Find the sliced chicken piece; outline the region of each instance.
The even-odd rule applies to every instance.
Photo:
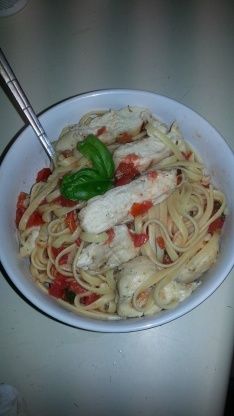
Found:
[[[152,171],[126,185],[122,186],[116,187],[108,191],[103,195],[90,199],[85,207],[80,211],[79,216],[81,226],[85,231],[93,233],[100,233],[111,228],[115,225],[131,221],[133,217],[130,212],[131,208],[134,203],[139,203],[150,200],[154,205],[166,199],[175,188],[177,184],[176,170],[172,170],[170,171]]]
[[[172,281],[164,287],[163,287],[159,293],[159,307],[163,308],[163,305],[165,308],[172,303],[177,303],[181,302],[191,295],[192,292],[196,289],[199,284],[198,282],[187,283],[180,283],[176,281]],[[157,298],[156,300],[155,298],[156,302],[157,304]]]
[[[93,243],[84,248],[77,262],[77,267],[84,269],[89,269],[94,271],[104,267],[108,269],[116,267],[125,262],[137,256],[139,249],[135,247],[129,233],[126,225],[121,225],[113,227],[113,238],[110,243],[106,242],[101,244]]]
[[[121,145],[114,151],[113,156],[114,163],[117,168],[121,162],[127,164],[131,163],[136,168],[139,173],[144,172],[152,163],[156,163],[163,159],[171,154],[171,151],[158,139],[154,137],[148,137],[141,140],[138,140],[134,142]]]
[[[157,266],[150,260],[144,256],[139,256],[122,265],[121,269],[117,275],[117,284],[119,296],[118,302],[117,309],[118,314],[123,317],[137,317],[142,316],[144,312],[135,309],[132,303],[132,301],[134,294],[141,285],[150,277],[157,271]],[[161,310],[157,305],[153,304],[146,312],[148,314],[152,314]]]
[[[98,136],[101,141],[106,144],[111,144],[117,141],[130,141],[140,132],[142,125],[150,120],[152,116],[148,109],[137,107],[127,107],[119,110],[112,110],[100,115],[92,116],[87,120],[83,122],[81,121],[77,124],[69,126],[62,130],[62,132],[55,146],[57,151],[60,152],[66,150],[73,150],[76,146],[77,142],[81,141],[90,134],[94,134]]]
[[[186,264],[182,268],[178,273],[175,279],[179,282],[188,283],[195,281],[215,263],[219,250],[219,234],[215,233],[211,238],[199,252]]]
[[[126,166],[122,166],[122,164],[127,165],[136,172],[141,173],[143,172],[151,166],[156,164],[168,156],[172,155],[172,150],[162,142],[159,137],[154,136],[150,136],[150,132],[153,126],[156,131],[159,131],[167,135],[167,136],[172,142],[177,145],[180,151],[186,151],[186,146],[176,121],[172,124],[170,129],[158,120],[154,119],[146,126],[147,132],[149,129],[149,136],[131,143],[121,145],[114,151],[113,156],[114,162],[117,169],[116,174],[116,178],[123,176],[122,171],[126,172]]]

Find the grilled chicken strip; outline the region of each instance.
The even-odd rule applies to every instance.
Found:
[[[78,124],[70,125],[63,129],[59,138],[56,144],[56,151],[61,152],[67,150],[73,150],[78,142],[83,140],[87,135],[92,134],[97,135],[102,142],[106,144],[111,144],[116,142],[124,142],[133,140],[136,135],[141,131],[142,125],[150,120],[152,116],[148,109],[137,107],[131,107],[129,106],[116,111],[112,110],[100,115],[91,115],[88,119],[84,120],[81,119]]]
[[[170,155],[171,151],[158,139],[154,137],[147,137],[147,138],[120,146],[114,151],[113,156],[114,163],[117,168],[121,162],[127,164],[132,163],[139,173],[144,172],[152,163],[156,163]]]
[[[117,284],[119,296],[117,308],[118,314],[123,317],[138,317],[143,315],[150,315],[159,312],[160,310],[173,302],[179,303],[191,295],[199,283],[193,282],[187,284],[174,281],[171,282],[161,289],[160,294],[160,304],[159,306],[155,300],[151,298],[149,303],[150,289],[143,291],[142,295],[139,299],[138,304],[145,303],[145,307],[144,310],[139,310],[134,308],[133,299],[134,294],[139,288],[143,284],[152,276],[157,273],[157,266],[145,256],[139,256],[122,265],[121,269],[117,275]]]
[[[168,171],[155,171],[149,172],[128,184],[114,188],[108,191],[103,195],[89,199],[86,207],[80,210],[79,217],[81,226],[85,231],[98,234],[111,228],[115,225],[124,223],[132,220],[133,218],[130,212],[131,208],[134,203],[139,203],[150,200],[154,205],[166,199],[175,188],[177,184],[176,170]]]
[[[136,310],[133,306],[132,301],[134,294],[141,285],[157,271],[157,268],[155,264],[145,256],[140,256],[122,265],[121,269],[117,275],[117,284],[119,296],[117,308],[118,314],[123,317],[138,317],[143,315],[143,311]],[[157,312],[161,309],[156,305],[151,305],[150,312],[152,314]]]
[[[139,248],[135,247],[129,233],[128,229],[126,225],[120,225],[113,227],[112,233],[113,231],[113,239],[109,242],[101,243],[92,243],[83,249],[77,263],[78,268],[93,270],[94,271],[103,267],[108,269],[116,267],[125,262],[135,257],[139,252]]]

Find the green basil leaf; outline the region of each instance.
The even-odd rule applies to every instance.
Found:
[[[93,197],[104,193],[111,188],[113,184],[111,180],[104,178],[96,171],[90,168],[84,168],[74,173],[65,175],[62,180],[60,187],[60,191],[62,195],[66,198],[73,200],[87,200]]]
[[[68,289],[65,289],[65,300],[71,304],[74,304],[74,300],[76,296],[76,295],[77,294],[72,291]]]
[[[115,169],[114,163],[111,152],[109,150],[106,145],[101,142],[95,135],[89,134],[85,140],[77,144],[77,149],[87,158],[91,161],[94,169],[102,176],[109,179],[112,179],[114,175]]]

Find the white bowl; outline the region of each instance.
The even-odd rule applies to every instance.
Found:
[[[84,113],[94,109],[120,108],[130,104],[149,108],[154,114],[167,123],[177,120],[185,138],[197,151],[202,157],[217,186],[226,194],[228,205],[230,212],[225,222],[221,243],[220,253],[216,264],[205,276],[203,282],[191,296],[172,310],[164,311],[155,316],[113,321],[100,321],[77,315],[65,309],[57,303],[55,299],[43,293],[36,287],[31,278],[27,261],[20,258],[19,254],[15,223],[15,211],[17,197],[20,191],[28,191],[35,180],[35,175],[38,170],[49,164],[48,159],[30,127],[25,128],[18,136],[4,156],[0,171],[0,193],[4,202],[0,206],[0,233],[1,239],[0,256],[3,267],[12,281],[22,294],[33,304],[48,315],[74,327],[103,332],[127,332],[145,329],[161,325],[177,318],[190,311],[206,299],[218,288],[230,271],[234,263],[233,247],[234,235],[234,194],[233,190],[234,174],[234,155],[222,137],[210,124],[194,111],[171,99],[153,93],[133,90],[113,89],[93,92],[73,97],[58,104],[46,111],[40,116],[40,120],[50,138],[55,140],[65,125],[77,122]]]

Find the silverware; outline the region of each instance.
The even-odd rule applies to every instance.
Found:
[[[0,48],[0,73],[4,81],[10,92],[16,100],[20,108],[23,112],[33,129],[36,135],[43,147],[49,157],[53,161],[55,158],[55,151],[48,138],[41,124],[30,103],[20,85],[9,64],[6,59],[2,50]]]

